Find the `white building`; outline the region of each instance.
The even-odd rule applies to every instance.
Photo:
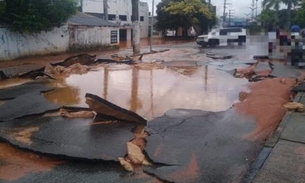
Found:
[[[119,29],[120,41],[122,41],[131,40],[132,34],[132,22],[131,18],[132,14],[132,5],[131,0],[108,0],[108,20],[115,23],[119,25]],[[104,17],[104,6],[103,1],[105,0],[82,0],[82,12],[86,13],[102,18]],[[145,2],[140,2],[139,5],[139,18],[141,33],[141,38],[143,38],[148,37],[149,29],[149,11],[148,4]]]

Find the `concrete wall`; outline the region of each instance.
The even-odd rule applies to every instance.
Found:
[[[119,44],[119,29],[115,27],[96,27],[76,26],[69,26],[70,36],[70,41],[69,43],[70,47],[74,48],[91,47],[98,46],[115,45]],[[111,31],[116,31],[117,33],[116,40],[117,38],[117,43],[111,43]]]
[[[140,1],[139,12],[140,18],[143,17],[144,20],[142,22],[141,19],[140,19],[139,23],[140,21],[140,30],[141,38],[146,37],[148,37],[149,31],[149,8],[147,3],[141,2]]]
[[[0,28],[0,60],[11,60],[17,58],[26,56],[43,55],[47,54],[67,51],[70,48],[86,48],[100,46],[115,45],[119,44],[119,29],[116,27],[94,27],[80,26],[66,25],[59,28],[56,28],[51,31],[47,32],[43,32],[39,34],[23,34],[11,32],[5,28]],[[111,31],[116,31],[117,33],[116,39],[118,43],[111,43]]]
[[[68,26],[63,26],[59,28],[55,28],[48,32],[42,32],[38,34],[33,34],[19,33],[11,32],[5,28],[0,28],[0,60],[7,60],[14,59],[20,57],[33,55],[48,54],[58,52],[66,51],[69,46],[69,35]]]
[[[122,26],[128,26],[132,25],[131,17],[132,15],[132,5],[131,0],[108,0],[108,15],[115,15],[115,19],[110,19],[108,20],[112,22],[118,24]],[[145,2],[140,2],[139,5],[139,21],[141,16],[145,17],[144,18],[144,21],[140,21],[141,38],[148,37],[149,19],[149,11],[148,4]],[[104,14],[103,7],[103,0],[83,0],[83,6],[82,11],[85,13],[95,13]],[[125,16],[127,20],[121,20],[119,17],[120,15]]]

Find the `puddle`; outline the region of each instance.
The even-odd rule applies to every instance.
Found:
[[[97,95],[119,106],[130,110],[137,113],[147,119],[151,119],[155,117],[163,115],[167,111],[174,108],[195,109],[199,109],[207,111],[222,111],[228,109],[238,98],[238,93],[243,89],[243,85],[247,84],[247,79],[237,79],[222,71],[217,70],[212,66],[198,67],[197,72],[185,75],[169,68],[156,70],[141,70],[131,67],[125,67],[121,70],[114,69],[107,67],[81,75],[72,75],[63,81],[63,87],[54,90],[45,94],[48,101],[62,105],[73,105],[83,107],[89,107],[85,102],[85,93],[91,93]]]

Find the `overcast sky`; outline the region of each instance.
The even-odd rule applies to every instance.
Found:
[[[229,3],[232,5],[227,5],[228,9],[227,7],[228,10],[231,9],[233,13],[234,16],[239,17],[245,17],[248,15],[250,17],[251,17],[251,9],[250,9],[252,2],[252,0],[227,0],[227,3]],[[217,11],[217,15],[222,16],[223,12],[223,7],[224,0],[211,0],[212,5],[216,5]],[[261,9],[261,1],[263,0],[258,0],[257,5],[258,3],[258,14],[260,13]],[[146,2],[147,2],[150,7],[150,12],[151,10],[152,4],[152,0],[140,0]],[[162,1],[160,0],[155,0],[155,5]],[[254,14],[255,16],[255,11]],[[248,14],[246,15],[244,14]]]

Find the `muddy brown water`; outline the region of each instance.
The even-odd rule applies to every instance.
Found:
[[[242,86],[247,83],[247,79],[237,79],[222,71],[217,70],[212,67],[200,67],[194,71],[194,69],[180,68],[168,68],[156,70],[142,70],[126,65],[112,65],[112,66],[101,68],[97,71],[92,71],[86,74],[80,75],[72,75],[58,83],[62,86],[53,91],[46,93],[45,96],[49,102],[67,106],[78,106],[85,107],[89,106],[85,102],[85,93],[91,93],[97,95],[119,106],[135,112],[149,120],[155,117],[163,115],[167,111],[174,108],[195,109],[199,109],[209,111],[222,111],[231,107],[234,101],[238,100],[238,92],[245,88]]]

